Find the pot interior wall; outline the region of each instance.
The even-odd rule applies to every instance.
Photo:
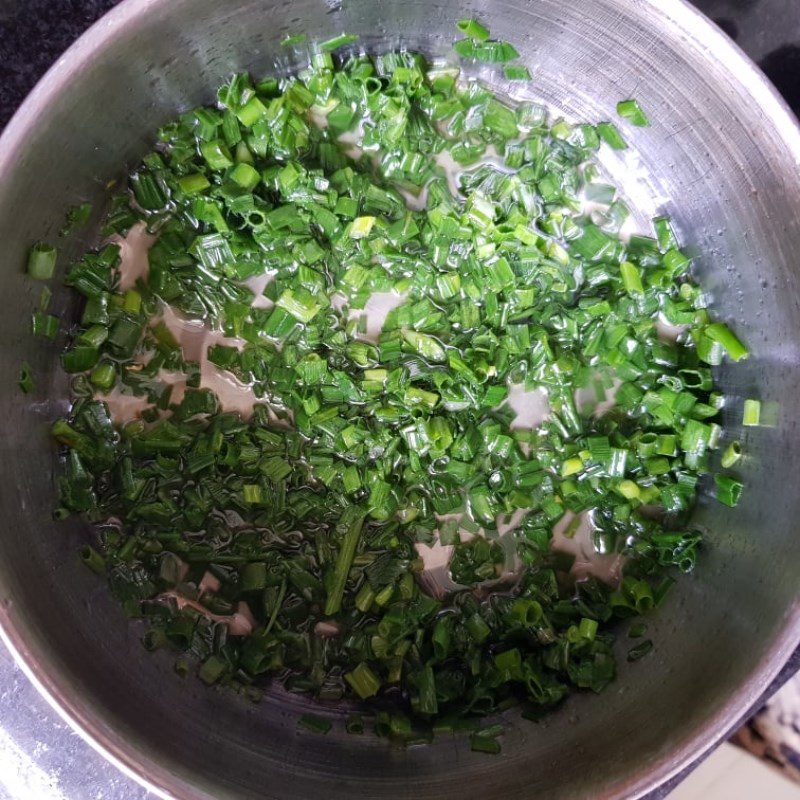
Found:
[[[796,534],[800,461],[798,373],[800,210],[797,131],[780,105],[722,37],[681,4],[618,0],[487,0],[370,0],[270,2],[248,0],[128,0],[55,67],[7,132],[0,153],[0,289],[5,311],[0,317],[0,411],[6,421],[0,503],[6,523],[0,541],[0,622],[39,678],[116,756],[179,796],[417,798],[594,797],[633,793],[676,768],[747,707],[796,642],[800,541]],[[651,128],[625,131],[634,148],[620,159],[606,155],[606,167],[625,188],[643,226],[655,212],[671,214],[684,242],[698,253],[697,266],[718,312],[735,326],[754,351],[749,361],[718,373],[729,400],[724,419],[731,438],[742,438],[747,454],[740,471],[748,485],[741,505],[733,511],[706,499],[697,514],[710,542],[696,574],[683,580],[648,629],[657,646],[652,656],[634,665],[623,664],[618,681],[603,695],[576,697],[543,723],[533,725],[510,714],[501,758],[472,754],[463,740],[442,738],[429,748],[393,749],[372,737],[298,734],[295,719],[305,700],[274,692],[259,705],[175,676],[168,655],[148,656],[139,643],[141,628],[128,624],[100,581],[79,564],[75,550],[90,535],[84,522],[53,523],[57,469],[45,426],[67,408],[67,383],[57,364],[56,349],[29,336],[29,319],[42,287],[22,276],[26,250],[36,238],[55,238],[68,206],[88,198],[102,205],[108,180],[121,177],[153,143],[156,128],[180,111],[213,99],[213,89],[235,70],[285,74],[294,64],[279,42],[289,32],[324,39],[344,31],[358,33],[369,50],[409,47],[436,56],[448,52],[456,19],[474,13],[518,47],[536,80],[513,95],[542,99],[572,118],[613,120],[616,101],[635,94],[654,122]],[[768,408],[771,426],[740,431],[742,401],[758,396]],[[31,363],[38,383],[35,395],[24,397],[16,386],[21,362]],[[67,291],[57,288],[55,307],[68,318],[77,311]],[[64,244],[61,265],[81,247]]]

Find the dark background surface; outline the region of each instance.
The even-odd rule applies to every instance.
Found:
[[[4,126],[24,97],[50,65],[88,26],[120,0],[0,0],[0,129]],[[733,38],[761,67],[783,94],[796,113],[800,114],[800,0],[694,0],[694,4],[709,16]]]
[[[31,88],[66,48],[95,21],[121,0],[0,0],[0,131],[4,127]],[[755,60],[783,95],[796,114],[800,115],[800,0],[693,0],[695,5],[710,17]],[[800,668],[800,649],[765,694],[765,699]],[[650,796],[648,800],[661,798],[682,779],[682,775]]]

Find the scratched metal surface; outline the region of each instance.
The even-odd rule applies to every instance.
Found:
[[[111,765],[64,722],[39,694],[8,653],[3,648],[0,652],[0,760],[0,800],[143,800],[155,797]]]
[[[144,800],[153,796],[110,764],[77,735],[41,697],[7,652],[0,648],[0,800]],[[0,126],[4,125],[26,93],[53,60],[98,17],[115,4],[117,0],[0,0]],[[696,5],[718,23],[762,66],[797,112],[800,108],[800,8],[795,0],[696,0]],[[765,695],[767,697],[796,670],[800,662],[797,653]],[[664,797],[670,787],[665,785],[649,799]]]

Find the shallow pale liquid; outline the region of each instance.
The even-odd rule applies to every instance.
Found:
[[[179,609],[190,607],[211,621],[227,624],[229,634],[235,636],[248,636],[257,626],[257,622],[246,602],[238,602],[236,613],[228,615],[221,615],[213,613],[197,602],[186,598],[173,591],[160,594],[157,599],[174,599]]]
[[[220,331],[213,329],[204,322],[183,317],[168,306],[164,306],[161,319],[173,335],[183,351],[184,359],[200,362],[200,387],[212,390],[217,395],[222,411],[238,412],[245,418],[252,416],[254,403],[259,402],[251,386],[240,381],[231,373],[220,368],[208,360],[208,351],[210,347],[217,344],[242,349],[246,343],[243,339],[227,337]]]
[[[139,222],[134,225],[124,237],[118,234],[111,236],[109,242],[119,245],[121,262],[119,270],[120,278],[120,289],[124,291],[134,287],[138,279],[145,279],[149,271],[148,252],[157,239],[156,235],[148,233],[145,222]]]
[[[453,545],[441,545],[438,530],[434,535],[434,542],[430,545],[417,542],[415,548],[423,563],[423,570],[419,577],[423,589],[432,596],[440,599],[459,588],[450,575],[449,566],[455,549]],[[461,513],[447,516],[460,517]],[[438,521],[442,522],[446,517],[440,517]]]
[[[445,149],[436,155],[435,159],[437,164],[443,171],[451,193],[456,197],[460,196],[460,189],[458,181],[458,177],[464,168],[453,159],[450,151]]]
[[[547,394],[544,389],[539,389],[528,391],[521,385],[511,385],[506,403],[516,414],[510,425],[511,429],[532,429],[540,427],[549,418],[551,410]]]
[[[200,387],[213,390],[218,396],[222,410],[240,413],[245,419],[250,417],[257,399],[251,387],[243,383],[230,373],[217,367],[208,360],[208,348],[216,344],[235,347],[240,350],[246,345],[243,339],[229,337],[200,320],[186,318],[165,303],[156,317],[151,321],[151,325],[163,322],[181,347],[185,360],[198,362],[200,366]],[[125,237],[115,237],[111,240],[120,245],[120,287],[132,287],[137,280],[147,278],[149,267],[147,252],[157,238],[147,232],[144,223],[136,223]],[[108,403],[112,418],[119,424],[138,417],[149,404],[146,398],[125,394],[116,386],[112,391],[98,397]],[[172,402],[180,402],[185,388],[185,375],[160,371],[158,378],[173,386]],[[272,278],[274,273],[266,273],[247,282],[256,295],[253,305],[263,307],[262,303],[272,304],[260,294]]]
[[[406,303],[406,295],[392,291],[390,292],[377,292],[372,294],[367,301],[363,309],[351,309],[350,318],[357,318],[366,315],[366,333],[358,335],[360,339],[376,344],[387,317],[391,311]]]
[[[120,424],[136,419],[151,405],[146,395],[138,396],[124,392],[118,384],[110,392],[97,394],[97,399],[104,401],[108,406],[110,415],[113,421]],[[180,403],[183,397],[186,385],[186,377],[182,373],[159,370],[158,380],[173,387],[170,399],[171,403]]]
[[[616,406],[616,396],[622,382],[618,377],[613,377],[610,386],[604,388],[602,399],[599,399],[594,386],[590,385],[576,389],[575,394],[575,405],[579,412],[583,414],[590,412],[594,418],[599,418]]]
[[[275,277],[275,272],[267,272],[262,275],[257,275],[250,278],[242,283],[254,293],[254,298],[251,304],[253,308],[269,309],[275,304],[262,294],[267,286]]]
[[[592,519],[592,511],[581,512],[579,524],[571,536],[565,535],[576,515],[567,511],[552,528],[551,549],[575,557],[569,573],[577,580],[584,580],[591,576],[613,587],[620,583],[626,559],[623,555],[601,553],[596,548],[593,539],[594,525]],[[453,545],[442,545],[436,531],[432,545],[416,543],[415,548],[423,563],[423,571],[419,577],[423,589],[432,596],[441,599],[450,593],[464,588],[453,581],[448,568],[455,549]],[[496,522],[499,542],[503,548],[506,558],[502,573],[497,579],[482,583],[478,590],[491,590],[498,586],[507,585],[520,575],[522,565],[515,551],[514,532],[528,513],[527,509],[516,510],[507,520],[501,515]],[[469,540],[474,535],[463,530],[458,533],[462,542]],[[463,515],[459,513],[438,517],[440,523],[446,519],[459,518]]]
[[[553,528],[552,549],[573,555],[575,560],[571,568],[571,574],[577,579],[592,576],[612,586],[616,586],[621,579],[625,557],[619,554],[606,554],[598,552],[594,544],[593,537],[594,526],[591,511],[585,511],[579,515],[580,521],[573,535],[569,537],[565,535],[576,516],[571,512],[566,512]]]

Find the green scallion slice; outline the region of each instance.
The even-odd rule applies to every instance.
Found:
[[[461,19],[456,23],[456,27],[466,36],[475,41],[480,42],[486,41],[490,35],[489,30],[474,19]]]
[[[29,253],[27,268],[28,275],[37,280],[49,280],[54,276],[57,256],[57,252],[55,248],[40,241],[32,247]]]
[[[746,399],[744,402],[742,425],[748,427],[759,426],[761,419],[761,403],[759,400],[751,399]]]
[[[650,125],[649,119],[641,108],[637,100],[631,99],[622,101],[617,104],[617,112],[620,117],[626,120],[636,127],[646,127]]]

